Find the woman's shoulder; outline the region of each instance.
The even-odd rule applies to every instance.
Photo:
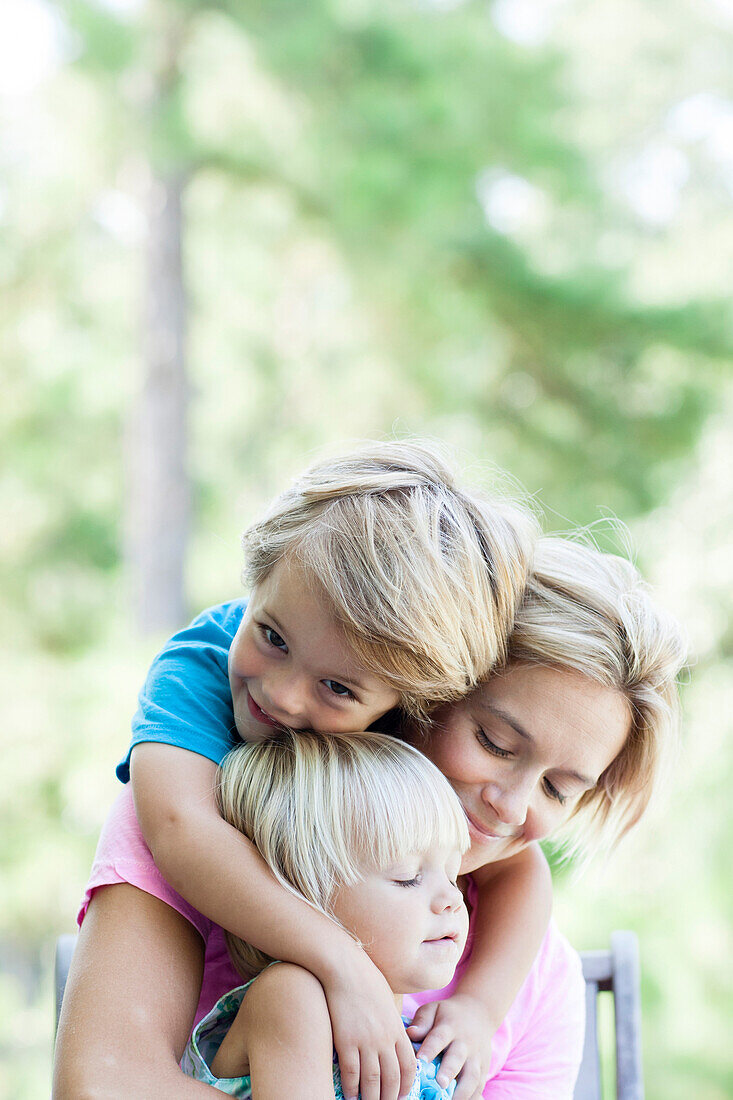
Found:
[[[143,837],[135,811],[131,787],[128,783],[119,794],[108,815],[101,832],[85,893],[77,918],[80,926],[85,916],[92,896],[99,887],[120,884],[128,884],[157,898],[176,910],[192,924],[206,944],[213,926],[212,922],[192,906],[163,878]]]
[[[559,929],[554,920],[551,920],[535,961],[538,982],[543,986],[561,984],[584,992],[584,983],[581,960],[578,952]]]

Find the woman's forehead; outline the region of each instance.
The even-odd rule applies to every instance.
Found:
[[[506,727],[522,742],[540,752],[572,761],[576,768],[578,759],[588,758],[588,768],[601,773],[622,748],[630,726],[630,706],[622,693],[576,671],[536,665],[514,665],[489,679],[467,699],[466,704],[477,719]]]

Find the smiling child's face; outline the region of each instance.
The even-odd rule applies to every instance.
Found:
[[[468,822],[472,845],[462,861],[462,874],[515,854],[531,842],[547,836],[568,819],[582,794],[596,786],[599,778],[623,748],[631,723],[627,701],[621,693],[575,672],[539,666],[516,665],[490,679],[461,702],[440,709],[433,716],[432,730],[419,747],[448,779],[459,798]]]
[[[392,867],[369,873],[361,882],[339,889],[333,904],[334,913],[344,926],[357,937],[396,995],[444,987],[451,979],[464,948],[468,927],[468,916],[462,895],[456,884],[461,858],[458,850],[451,848],[409,855]]]
[[[260,741],[271,735],[272,728],[312,729],[324,732],[361,732],[399,703],[397,693],[363,668],[350,653],[341,629],[308,584],[301,567],[285,559],[276,565],[266,579],[255,587],[229,653],[229,674],[236,725],[240,736],[247,741]]]

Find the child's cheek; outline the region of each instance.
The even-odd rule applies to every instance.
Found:
[[[242,632],[241,628],[234,640],[230,649],[228,666],[230,675],[242,679],[260,676],[262,670],[263,660],[255,641],[250,632]]]

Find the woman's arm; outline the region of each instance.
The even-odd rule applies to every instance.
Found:
[[[177,1065],[190,1032],[199,996],[203,964],[203,946],[200,936],[183,916],[159,899],[126,883],[99,888],[94,894],[81,929],[64,996],[55,1053],[53,1100],[128,1100],[132,1097],[156,1096],[156,1100],[203,1100],[221,1095],[217,1090],[186,1077]]]

